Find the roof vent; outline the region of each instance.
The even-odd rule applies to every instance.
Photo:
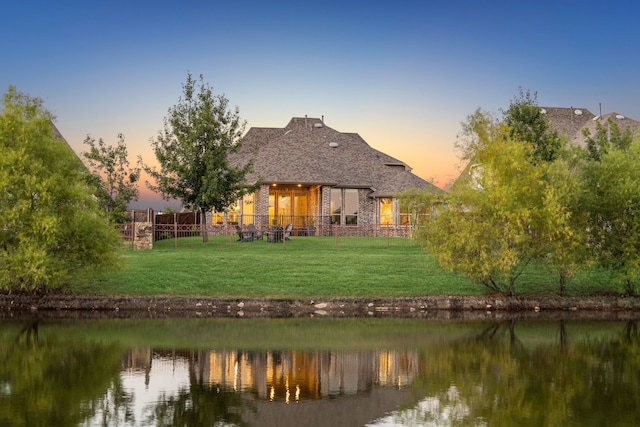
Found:
[[[336,148],[340,145],[336,142],[330,142],[329,145],[332,148]]]
[[[319,122],[315,123],[314,126],[315,128],[319,128],[323,127],[323,123]]]
[[[580,116],[584,113],[581,111],[583,110],[578,109],[574,110],[574,114],[578,116]]]
[[[625,119],[625,116],[619,114],[615,116],[616,118],[617,119],[621,120]]]

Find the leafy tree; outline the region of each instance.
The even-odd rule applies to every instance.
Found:
[[[241,168],[231,166],[228,160],[228,155],[239,150],[245,125],[240,119],[238,108],[231,112],[228,107],[228,100],[222,95],[214,96],[209,85],[205,84],[201,74],[199,82],[195,81],[189,72],[179,103],[170,108],[164,122],[164,130],[160,132],[157,138],[151,141],[155,155],[160,165],[160,170],[145,164],[144,169],[156,183],[147,183],[150,188],[163,194],[166,199],[173,198],[181,200],[185,207],[201,211],[203,243],[208,240],[205,222],[205,213],[210,210],[222,211],[245,194],[255,191],[258,186],[250,187],[245,186],[244,179],[253,166],[251,162]]]
[[[456,185],[445,199],[446,209],[441,209],[425,230],[426,245],[443,267],[463,274],[494,291],[513,295],[515,291],[515,282],[532,260],[541,259],[549,252],[569,245],[575,237],[571,229],[564,187],[554,186],[554,182],[549,180],[550,163],[536,165],[529,161],[534,147],[515,138],[509,126],[496,122],[478,110],[463,127],[471,133],[467,147],[472,147],[474,163],[466,172],[469,176]],[[562,245],[550,246],[548,242],[566,242]]]
[[[455,148],[460,151],[460,158],[464,161],[473,162],[476,152],[482,148],[486,141],[490,139],[488,132],[496,126],[498,122],[489,112],[478,109],[475,112],[468,116],[465,122],[461,123],[462,131],[456,138]],[[459,182],[467,182],[466,176],[462,175],[454,184],[454,186]]]
[[[129,203],[133,200],[137,200],[138,194],[137,183],[140,178],[140,168],[131,168],[127,155],[127,149],[123,135],[119,133],[117,146],[106,145],[102,138],[97,141],[88,135],[84,141],[91,149],[83,154],[91,173],[90,182],[97,188],[96,195],[100,206],[107,214],[112,222],[117,223],[127,222],[126,210]]]
[[[574,155],[574,149],[561,154],[559,159],[547,165],[545,169],[545,179],[547,183],[546,196],[547,200],[553,200],[563,207],[556,215],[549,215],[547,219],[550,232],[545,243],[546,248],[542,260],[555,271],[559,280],[559,294],[564,294],[568,279],[578,270],[589,264],[586,244],[587,240],[587,214],[584,210],[579,197],[581,186],[579,157]]]
[[[533,148],[531,155],[532,162],[536,163],[543,162],[550,162],[558,158],[562,145],[558,133],[550,128],[547,117],[537,103],[537,93],[531,94],[529,90],[525,92],[520,88],[518,97],[511,101],[509,108],[503,112],[503,121],[511,130],[511,135],[514,139],[531,144]]]
[[[74,275],[89,267],[110,266],[117,264],[117,250],[120,240],[118,234],[107,222],[97,206],[85,178],[86,171],[81,162],[63,139],[54,137],[53,116],[44,108],[41,100],[20,93],[11,85],[3,99],[3,109],[0,115],[0,243],[0,290],[38,292],[60,287],[69,282]]]
[[[637,255],[640,251],[640,167],[640,138],[636,138],[627,149],[614,145],[598,153],[600,159],[585,162],[582,171],[579,204],[587,214],[588,247],[592,257],[598,264],[614,271],[620,279],[624,292],[636,296],[640,289],[640,259]]]
[[[593,137],[588,129],[583,129],[583,136],[585,136],[587,156],[589,160],[600,161],[603,155],[607,153],[611,147],[617,149],[625,151],[629,148],[633,139],[631,129],[628,127],[622,132],[616,123],[609,118],[606,129],[599,120],[596,124],[595,134]]]

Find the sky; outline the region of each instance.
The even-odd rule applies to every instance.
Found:
[[[3,94],[10,85],[31,96],[41,98],[57,119],[55,124],[78,155],[88,148],[83,142],[87,135],[114,145],[122,132],[132,163],[140,156],[147,165],[156,163],[149,140],[157,136],[169,108],[178,103],[188,73],[203,77],[217,95],[224,95],[250,127],[285,127],[292,117],[321,117],[336,131],[358,133],[369,145],[410,165],[414,173],[444,188],[459,175],[461,165],[455,143],[463,121],[478,108],[499,115],[522,89],[536,94],[540,106],[588,108],[593,114],[616,112],[640,121],[640,2],[629,0],[609,2],[587,0],[489,1],[426,0],[366,1],[220,1],[108,0],[74,1],[8,0],[3,4],[0,31],[0,83]],[[136,208],[176,206],[159,198],[142,186]]]

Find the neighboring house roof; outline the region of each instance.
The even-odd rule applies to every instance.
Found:
[[[242,165],[247,163],[250,159],[254,159],[254,171],[247,175],[247,182],[256,182],[286,184],[321,185],[355,188],[372,188],[376,197],[388,197],[411,188],[425,189],[437,192],[442,190],[411,172],[411,168],[405,163],[371,147],[357,133],[343,133],[326,126],[322,120],[317,118],[293,117],[285,128],[251,128],[244,137],[240,152],[229,157],[232,164]]]
[[[587,129],[592,137],[595,136],[597,123],[600,123],[603,128],[609,129],[609,119],[616,123],[621,133],[627,128],[631,129],[632,135],[636,133],[640,127],[640,122],[626,117],[625,116],[615,112],[604,114],[600,117],[595,115],[585,108],[579,108],[571,107],[567,108],[549,107],[541,107],[548,117],[550,127],[558,131],[561,136],[565,136],[568,142],[583,146],[585,145],[585,139],[583,133],[583,129]]]
[[[578,145],[582,147],[586,146],[586,142],[583,132],[584,128],[588,130],[591,137],[595,137],[596,131],[596,126],[599,122],[604,129],[609,129],[609,119],[616,123],[621,133],[624,132],[626,128],[630,128],[633,136],[637,133],[640,128],[640,122],[615,112],[604,114],[600,117],[595,115],[585,108],[569,107],[540,107],[547,116],[550,128],[554,130],[558,131],[559,135],[566,137],[568,142]],[[471,178],[473,165],[473,161],[469,161],[452,186],[458,185],[468,182]]]
[[[83,161],[81,156],[77,154],[69,144],[62,134],[52,121],[50,123],[53,131],[53,135],[55,139],[63,142],[71,153],[73,153],[80,163],[81,168],[83,172],[90,172],[86,166]]]

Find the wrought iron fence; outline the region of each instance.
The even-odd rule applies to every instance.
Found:
[[[239,237],[242,230],[246,230],[250,224],[255,226],[257,234],[262,235],[268,233],[275,227],[286,228],[288,224],[292,225],[291,237],[330,237],[336,239],[336,245],[358,245],[367,244],[366,240],[351,240],[358,237],[377,238],[385,245],[403,245],[410,244],[418,227],[407,224],[401,225],[359,224],[348,225],[331,223],[331,216],[309,216],[299,217],[285,216],[275,217],[252,215],[243,215],[231,221],[225,221],[220,224],[210,224],[205,225],[208,236],[228,236],[231,242],[235,241],[234,237]],[[150,211],[132,211],[130,217],[136,221],[119,225],[119,229],[123,240],[128,241],[135,239],[135,222],[151,222],[153,226],[153,233],[154,241],[187,237],[198,236],[202,234],[202,227],[199,214],[193,212],[157,215]]]

